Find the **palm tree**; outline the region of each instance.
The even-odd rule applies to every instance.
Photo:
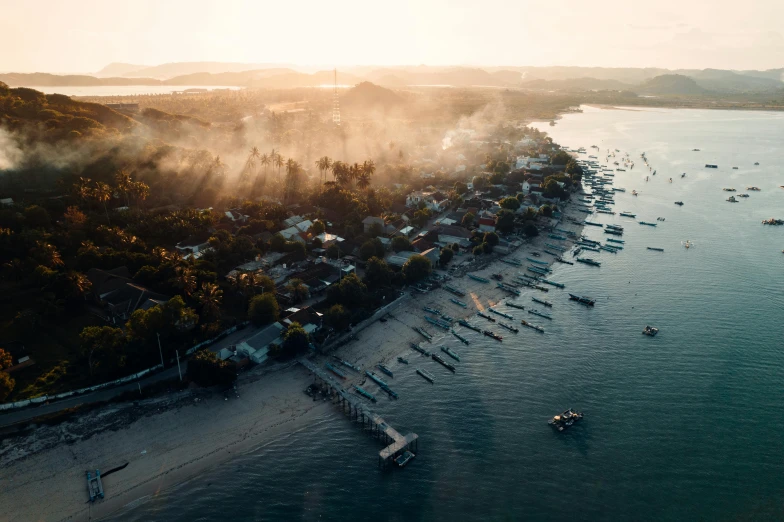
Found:
[[[148,185],[142,182],[133,182],[130,187],[130,192],[138,207],[140,202],[145,200],[149,195],[150,191]]]
[[[256,163],[260,156],[260,152],[258,148],[254,146],[251,149],[240,177],[240,182],[244,181],[246,178],[255,173]]]
[[[295,191],[298,185],[298,177],[301,166],[293,159],[289,158],[286,163],[286,178],[284,198],[284,202],[290,199],[291,193]]]
[[[32,253],[32,257],[40,264],[50,268],[54,268],[65,265],[57,248],[52,244],[40,241],[37,241]]]
[[[291,293],[292,300],[294,303],[298,303],[302,301],[308,297],[309,291],[307,287],[302,280],[294,278],[290,280],[286,286],[286,290]]]
[[[271,162],[270,156],[265,153],[260,156],[259,160],[260,164],[264,167],[264,183],[262,184],[266,183],[267,167]]]
[[[363,168],[364,173],[365,172],[371,177],[373,176],[376,170],[375,162],[371,159],[364,161],[362,166]]]
[[[319,169],[324,179],[323,181],[326,181],[326,172],[329,171],[333,163],[331,159],[327,156],[323,156],[317,160],[315,164]]]
[[[281,155],[276,153],[276,154],[273,160],[273,166],[277,167],[278,171],[278,173],[277,180],[280,181],[280,171],[281,167],[283,167],[285,163]]]
[[[197,296],[198,301],[202,306],[203,315],[207,317],[216,317],[219,313],[220,305],[222,301],[222,296],[223,292],[216,283],[205,282],[201,284],[201,289]]]
[[[130,175],[124,170],[119,170],[115,176],[115,180],[117,188],[120,193],[125,196],[126,206],[129,206],[129,197],[131,189],[133,183]]]
[[[87,293],[91,287],[91,282],[84,274],[72,271],[67,274],[66,278],[70,287],[69,289],[70,297],[81,298]]]
[[[359,175],[356,181],[357,188],[364,190],[368,188],[371,184],[370,179],[370,174],[364,171],[362,171]]]
[[[112,191],[111,187],[107,184],[102,182],[96,182],[95,187],[92,192],[92,197],[103,205],[107,219],[107,221],[110,225],[110,220],[108,212],[107,203],[112,197]]]
[[[188,296],[192,295],[196,288],[196,278],[194,274],[193,269],[187,266],[178,266],[176,269],[175,285],[179,288]]]

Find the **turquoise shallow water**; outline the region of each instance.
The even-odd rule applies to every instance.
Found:
[[[550,291],[554,321],[536,320],[548,328],[544,336],[525,329],[499,343],[470,333],[471,346],[454,345],[463,359],[455,376],[431,367],[439,381],[432,388],[412,372],[393,379],[400,401],[380,401],[377,410],[402,432],[415,431],[421,436],[418,456],[406,469],[383,473],[375,467],[379,444],[332,409],[313,427],[265,446],[116,517],[123,520],[270,520],[575,519],[586,520],[661,520],[784,519],[784,331],[784,227],[761,226],[762,218],[784,218],[784,152],[784,113],[665,110],[634,111],[585,109],[584,113],[565,116],[555,127],[539,126],[569,148],[596,146],[629,152],[637,164],[632,171],[617,173],[615,185],[628,191],[616,195],[615,211],[629,210],[645,221],[667,218],[654,229],[617,216],[597,215],[591,219],[625,226],[623,254],[591,254],[602,261],[602,267],[556,265],[552,279],[566,284],[567,290],[597,298],[593,309],[568,302],[563,291]],[[586,413],[584,423],[565,434],[555,434],[544,422],[569,405]],[[727,203],[722,187],[734,186],[741,194],[748,184],[763,189],[737,204]],[[644,150],[658,174],[646,183],[640,155]],[[660,335],[652,339],[639,334],[645,323],[660,327]],[[604,239],[600,228],[586,227],[587,236]],[[688,238],[696,245],[687,251],[680,243]],[[664,247],[665,253],[647,251],[646,246]],[[718,170],[703,169],[705,163],[719,164]],[[508,309],[516,318],[535,319]]]

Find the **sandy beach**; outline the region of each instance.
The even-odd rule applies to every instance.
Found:
[[[258,368],[242,375],[238,383],[239,397],[207,392],[184,392],[179,396],[150,399],[135,407],[137,413],[129,419],[126,410],[130,405],[106,406],[76,420],[37,428],[26,439],[0,441],[0,519],[10,521],[96,520],[117,512],[129,505],[181,483],[242,453],[303,428],[331,407],[329,403],[314,401],[303,392],[312,379],[302,366],[290,363],[286,367]],[[466,292],[467,309],[445,304],[453,295],[442,289],[402,297],[384,322],[377,321],[358,333],[357,339],[339,348],[332,354],[364,368],[375,368],[378,363],[397,365],[396,358],[401,355],[412,359],[419,356],[408,344],[425,340],[412,327],[419,326],[436,335],[452,335],[424,323],[422,306],[440,308],[457,319],[470,316],[511,296],[491,283],[475,281],[464,275],[456,275],[450,283]],[[106,499],[92,504],[86,502],[85,470],[98,468],[106,470],[129,462],[126,468],[105,478]],[[525,266],[515,267],[484,258],[458,269],[457,274],[469,273],[488,278],[493,273],[502,273],[505,280],[525,271]],[[546,232],[519,247],[508,256],[523,261],[531,252],[540,251],[548,240]],[[558,227],[579,234],[583,226],[566,221],[567,215],[582,221],[583,215],[568,206]],[[76,431],[73,423],[105,426],[93,433]],[[349,371],[345,386],[365,380],[363,375]],[[456,263],[466,263],[472,256],[465,254],[455,258]],[[330,356],[321,355],[314,361],[323,364]],[[553,256],[543,255],[541,259],[547,261]],[[513,333],[494,328],[504,335]]]

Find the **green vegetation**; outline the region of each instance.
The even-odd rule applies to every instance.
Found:
[[[402,267],[402,272],[407,283],[414,283],[419,281],[430,275],[432,269],[430,260],[423,256],[419,255],[412,255]]]
[[[248,312],[248,316],[252,323],[257,326],[261,326],[270,324],[278,320],[279,316],[279,305],[273,293],[266,293],[253,297],[250,301]]]
[[[229,387],[236,379],[236,373],[231,363],[219,360],[216,354],[209,350],[201,350],[196,353],[196,355],[189,360],[187,371],[187,375],[188,379],[203,387],[216,386]]]

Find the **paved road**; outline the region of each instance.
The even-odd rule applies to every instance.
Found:
[[[0,414],[0,428],[8,427],[15,424],[27,422],[37,417],[54,413],[81,405],[107,401],[127,392],[138,391],[140,385],[143,388],[158,382],[178,378],[178,369],[175,362],[174,367],[169,367],[162,371],[133,382],[81,395],[8,412]],[[248,338],[256,333],[261,329],[251,326],[233,333],[208,348],[216,352],[225,347],[237,344],[241,341]],[[182,371],[184,375],[187,368],[187,362],[181,359]]]

